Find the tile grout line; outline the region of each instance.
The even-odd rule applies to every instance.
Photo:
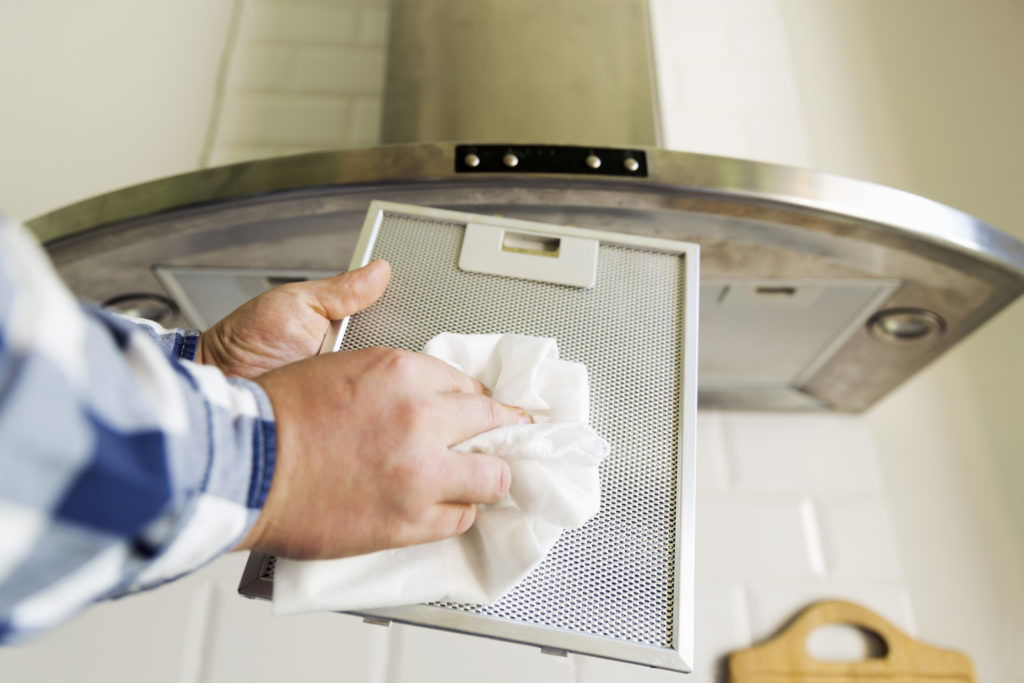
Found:
[[[817,507],[811,497],[807,496],[802,499],[799,505],[801,524],[805,541],[805,546],[807,553],[807,559],[813,573],[822,579],[827,576],[828,570],[824,547],[824,542],[818,518]]]
[[[397,660],[402,656],[402,634],[401,627],[392,622],[387,628],[388,630],[385,648],[383,655],[384,664],[381,679],[382,683],[399,683],[399,673],[397,664]]]
[[[736,486],[735,476],[736,464],[734,460],[734,444],[727,423],[727,418],[718,411],[712,419],[721,451],[720,455],[725,491],[730,492],[735,492]]]
[[[580,655],[574,654],[570,654],[568,657],[568,671],[569,675],[568,680],[569,683],[584,683],[581,670],[577,663]]]
[[[191,626],[186,634],[180,676],[181,683],[201,683],[208,679],[209,660],[216,644],[211,642],[209,635],[214,627],[216,618],[215,611],[216,585],[206,580],[195,592],[191,611]]]

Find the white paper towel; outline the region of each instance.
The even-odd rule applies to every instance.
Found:
[[[444,333],[429,341],[423,351],[450,363],[488,387],[497,401],[524,408],[534,416],[535,424],[504,427],[478,435],[454,447],[458,450],[494,454],[507,460],[512,476],[509,494],[495,505],[481,505],[475,525],[463,535],[437,542],[383,551],[338,560],[308,561],[279,560],[275,568],[273,599],[276,615],[323,610],[356,610],[438,601],[492,604],[530,572],[546,555],[563,529],[579,527],[598,511],[600,502],[599,464],[608,454],[609,444],[587,424],[589,409],[589,381],[583,364],[559,360],[555,339],[513,335],[463,335]]]

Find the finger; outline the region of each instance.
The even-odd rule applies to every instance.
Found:
[[[438,397],[442,400],[439,426],[449,446],[454,445],[486,431],[500,427],[531,423],[532,419],[528,413],[520,408],[502,404],[483,394],[453,393]]]
[[[455,393],[480,394],[487,393],[487,389],[477,380],[471,377],[444,361],[429,355],[428,354],[415,354],[420,361],[421,378],[426,384],[427,388],[442,394]]]
[[[468,504],[456,504],[442,503],[432,507],[419,518],[415,527],[411,529],[408,537],[401,540],[403,544],[411,545],[441,540],[464,533],[475,523],[477,515],[477,506]]]
[[[435,470],[440,482],[440,497],[442,502],[457,504],[483,504],[494,503],[502,499],[508,491],[511,481],[511,473],[508,463],[500,457],[479,453],[467,453],[449,450],[445,456],[437,460]]]
[[[361,268],[319,280],[309,282],[317,312],[331,320],[338,320],[368,308],[382,296],[389,282],[391,273],[390,265],[381,258]]]

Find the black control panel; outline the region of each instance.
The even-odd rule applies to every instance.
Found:
[[[647,177],[648,172],[645,151],[637,149],[549,145],[489,144],[485,145],[457,145],[455,152],[455,172],[460,173],[543,173],[612,176]]]

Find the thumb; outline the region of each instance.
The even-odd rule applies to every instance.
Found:
[[[312,293],[321,314],[327,319],[337,320],[366,309],[378,300],[384,292],[389,282],[391,274],[390,265],[381,258],[359,269],[311,282],[313,289]]]

